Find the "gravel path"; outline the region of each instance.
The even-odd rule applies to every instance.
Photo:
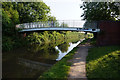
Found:
[[[83,45],[78,45],[79,48],[78,49],[76,53],[73,58],[74,59],[72,59],[69,61],[73,63],[71,67],[70,68],[69,77],[68,75],[68,80],[76,80],[77,78],[77,80],[81,79],[84,80],[82,79],[87,80],[86,74],[86,70],[85,66],[86,62],[86,57],[88,54],[88,49],[90,46],[88,42],[87,44]]]

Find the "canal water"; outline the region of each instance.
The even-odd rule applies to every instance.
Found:
[[[83,40],[79,41],[81,40],[74,42],[75,41],[69,42],[65,42],[65,41],[60,44],[56,46],[55,44],[44,44],[40,45],[38,44],[30,45],[29,47],[25,47],[14,50],[9,52],[3,53],[2,60],[2,77],[5,78],[35,78],[37,79],[41,74],[47,70],[54,64],[60,60],[67,54]]]

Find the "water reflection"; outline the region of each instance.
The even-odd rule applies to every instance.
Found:
[[[60,60],[67,54],[75,47],[80,43],[80,41],[72,43],[73,42],[62,41],[61,43],[59,42],[52,43],[48,43],[40,45],[38,44],[30,45],[27,47],[22,48],[18,49],[15,50],[10,52],[5,53],[4,52],[2,56],[3,58],[3,62],[2,67],[3,65],[3,72],[2,70],[3,76],[3,78],[36,78],[40,76],[44,71],[49,69],[52,65],[56,63],[56,61],[59,61]]]
[[[66,52],[62,52],[59,48],[59,47],[56,46],[55,48],[59,51],[59,55],[57,59],[55,60],[59,61],[60,60],[67,54],[75,47],[81,42],[79,41],[76,43],[69,43],[70,46],[68,47]],[[63,50],[65,48],[66,51],[66,48],[64,47],[62,48]]]
[[[33,69],[41,69],[46,67],[42,67],[42,66],[46,66],[47,67],[48,66],[49,67],[53,66],[51,64],[41,63],[42,62],[33,61],[21,58],[18,58],[19,60],[18,64],[23,65],[29,67]]]
[[[30,59],[31,55],[34,59],[34,57],[38,58],[42,58],[41,57],[45,59],[55,60],[59,61],[57,60],[60,60],[68,53],[81,42],[79,40],[78,42],[74,43],[76,42],[72,43],[65,42],[57,46],[51,44],[50,46],[50,44],[42,45],[43,46],[36,44],[37,45],[33,44],[35,45],[31,45],[31,47],[29,47],[28,51],[32,52],[34,54],[28,55],[26,56],[29,56]]]
[[[69,51],[68,50],[69,45],[70,46],[68,42],[65,42],[57,46],[59,48],[58,52],[60,49],[62,53]],[[56,48],[56,47],[55,46],[55,48]]]
[[[54,45],[50,44],[52,45],[48,44],[41,45],[37,44],[33,44],[35,45],[31,45],[28,49],[28,51],[32,54],[24,56],[32,59],[36,58],[40,59],[44,59],[55,60],[56,59],[59,52],[54,48]]]

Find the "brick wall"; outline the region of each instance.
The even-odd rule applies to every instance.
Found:
[[[98,27],[99,25],[99,27],[101,31],[102,32],[98,33],[97,40],[97,45],[120,45],[120,21],[114,22],[116,21],[100,21]]]

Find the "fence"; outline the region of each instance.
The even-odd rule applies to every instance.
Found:
[[[101,31],[100,32],[98,35],[97,40],[97,44],[100,45],[120,45],[120,21],[100,21],[99,23],[99,27]]]

